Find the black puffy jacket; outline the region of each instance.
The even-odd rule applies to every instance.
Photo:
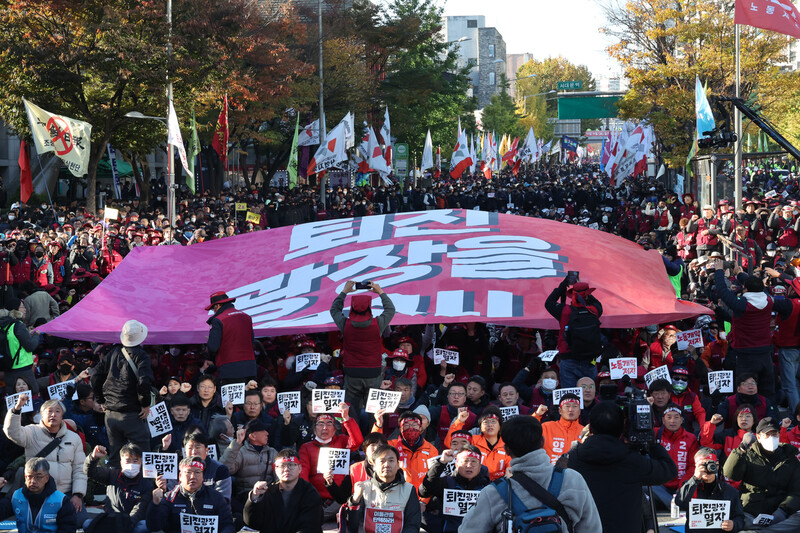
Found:
[[[150,407],[151,394],[154,378],[149,355],[139,347],[127,348],[128,353],[138,370],[138,380],[122,351],[122,346],[117,344],[99,362],[92,373],[90,381],[97,402],[104,405],[107,410],[118,412],[138,412],[144,407]]]

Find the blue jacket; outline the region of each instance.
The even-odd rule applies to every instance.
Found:
[[[18,532],[23,533],[75,533],[77,528],[76,511],[68,496],[57,490],[54,480],[50,478],[43,491],[38,494],[32,494],[27,488],[23,487],[0,501],[0,515],[5,516],[15,515]]]
[[[164,531],[168,533],[180,533],[181,529],[180,522],[180,514],[185,513],[196,515],[218,516],[218,533],[235,533],[230,505],[218,491],[203,484],[194,495],[193,500],[182,491],[180,486],[167,493],[158,505],[152,504],[148,507],[147,516],[147,526],[149,531]]]

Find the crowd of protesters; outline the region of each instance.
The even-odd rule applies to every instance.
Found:
[[[700,206],[693,195],[669,191],[655,179],[636,179],[614,187],[588,162],[484,179],[438,180],[428,177],[415,186],[332,186],[321,197],[312,186],[234,190],[180,197],[176,225],[171,227],[157,182],[150,203],[134,197],[110,202],[121,212],[116,221],[86,213],[79,203],[32,206],[15,204],[0,216],[1,322],[9,354],[3,362],[8,403],[0,445],[0,467],[11,490],[0,505],[10,516],[18,499],[27,498],[27,505],[58,509],[58,525],[43,530],[70,533],[76,528],[121,527],[128,531],[182,531],[182,513],[215,516],[215,531],[229,533],[244,526],[266,532],[317,531],[338,513],[342,528],[352,531],[488,531],[496,528],[505,503],[499,489],[483,489],[514,472],[524,473],[546,487],[563,465],[562,501],[576,532],[658,531],[643,485],[652,485],[657,508],[688,511],[692,498],[728,500],[731,508],[719,530],[797,531],[800,527],[800,388],[800,282],[795,273],[800,215],[798,179],[780,169],[753,170],[745,185],[745,209],[736,212],[727,200]],[[255,371],[244,379],[221,371],[220,351],[231,338],[213,330],[208,345],[149,345],[137,324],[127,325],[117,346],[38,335],[35,329],[78,303],[137,246],[186,245],[320,219],[442,208],[477,209],[552,219],[614,233],[662,253],[665,273],[681,297],[707,305],[710,313],[690,320],[628,329],[602,329],[594,351],[578,350],[565,332],[473,323],[405,327],[391,325],[391,316],[375,317],[354,299],[350,318],[341,314],[347,294],[330,295],[337,332],[248,339]],[[628,429],[617,405],[638,390],[647,395],[654,417],[653,440],[640,451],[624,444]],[[547,308],[557,319],[586,308],[602,322],[602,303],[592,297],[591,279],[578,283],[565,279],[548,299]],[[126,437],[125,432],[163,400],[173,429],[167,435]],[[177,453],[179,461],[176,476],[144,477],[145,452]],[[400,392],[396,411],[367,413],[363,398],[370,387]],[[310,392],[316,389],[346,389],[346,400],[331,413],[314,413]],[[466,517],[453,514],[444,500],[444,490],[483,491]],[[349,474],[331,473],[317,467],[322,449],[349,449]],[[636,358],[636,375],[612,380],[609,361],[619,357]],[[242,403],[222,405],[221,385],[238,381],[247,387]],[[357,350],[371,350],[369,362],[347,363],[355,349],[346,337],[367,333],[374,336]],[[710,389],[708,373],[733,370],[732,394]],[[678,348],[677,334],[690,328],[702,331],[702,347]],[[300,390],[300,414],[280,409],[277,394]],[[298,354],[320,353],[317,369],[296,369]],[[435,348],[459,353],[459,365],[433,362]],[[210,298],[215,314],[236,303],[219,292]],[[92,521],[85,511],[103,494],[106,513]],[[666,366],[666,375],[647,384],[646,372]],[[52,398],[49,386],[66,383],[61,398]],[[122,382],[115,396],[102,386],[110,380]],[[567,393],[554,401],[554,391],[579,387],[581,394]],[[560,355],[547,363],[539,356],[552,349]],[[249,222],[237,203],[260,218]],[[391,308],[390,295],[382,294],[384,313]],[[525,489],[511,476],[514,493]],[[540,501],[524,493],[523,503]]]

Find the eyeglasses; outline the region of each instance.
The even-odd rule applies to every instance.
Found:
[[[466,392],[450,392],[449,391],[448,396],[457,397],[461,397],[466,396]]]
[[[283,462],[281,463],[276,463],[274,466],[275,469],[293,469],[300,468],[300,465],[295,463],[289,462]]]
[[[586,390],[595,388],[595,385],[593,384],[584,384],[579,386],[581,387],[581,388]]]

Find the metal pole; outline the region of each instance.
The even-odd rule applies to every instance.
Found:
[[[324,108],[324,88],[323,65],[323,38],[322,15],[322,0],[318,0],[318,20],[319,52],[319,111],[320,115],[319,122],[319,144],[321,145],[325,142],[326,132],[326,124]],[[327,208],[326,201],[326,194],[328,177],[328,173],[325,172],[320,183],[320,196],[323,208]]]
[[[174,149],[168,140],[167,144],[168,148],[168,176],[167,191],[168,217],[171,227],[175,228],[176,220],[175,176],[174,171]],[[172,61],[172,45],[171,41],[172,33],[172,0],[167,0],[166,8],[167,6],[168,38],[167,48],[168,56],[168,62]],[[167,90],[168,102],[172,103],[173,97],[173,90],[172,83],[169,76],[169,65],[168,63],[167,78],[168,83]],[[167,117],[169,117],[169,108],[167,111]]]
[[[735,143],[735,179],[735,206],[734,211],[736,212],[742,209],[742,114],[738,107],[735,106],[734,126],[737,139]],[[741,66],[740,53],[740,25],[736,24],[735,29],[735,97],[740,99]]]

